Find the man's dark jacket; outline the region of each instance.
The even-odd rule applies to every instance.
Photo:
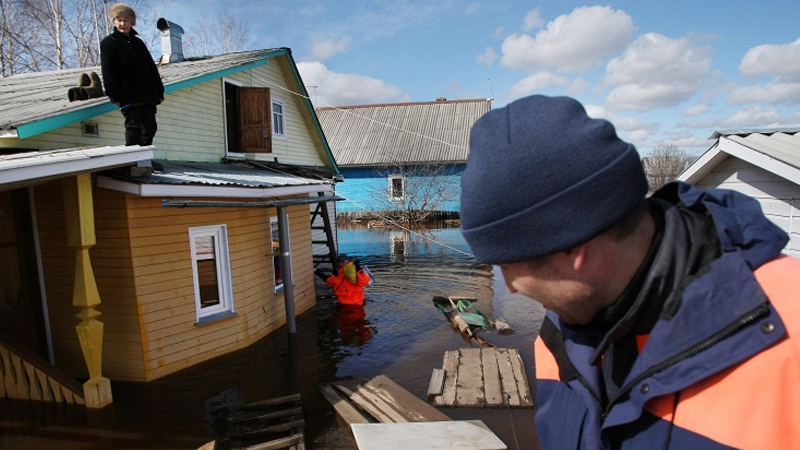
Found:
[[[104,88],[112,103],[119,103],[120,107],[136,104],[159,104],[164,95],[164,87],[157,68],[151,55],[143,41],[137,37],[137,32],[132,28],[128,36],[116,30],[101,41],[101,63]]]
[[[672,182],[649,199],[661,231],[645,266],[616,304],[624,306],[616,311],[602,311],[590,326],[569,326],[549,311],[536,342],[537,404],[537,430],[544,449],[729,449],[796,448],[800,438],[800,299],[795,287],[800,275],[800,260],[780,254],[789,237],[764,216],[757,201],[736,192],[721,190],[701,190],[687,184]]]

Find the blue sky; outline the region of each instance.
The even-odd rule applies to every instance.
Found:
[[[447,99],[492,98],[494,108],[529,94],[568,95],[582,101],[590,115],[610,119],[622,138],[636,145],[642,155],[662,144],[673,144],[691,154],[700,154],[713,143],[707,139],[716,130],[786,127],[800,127],[800,9],[795,1],[702,0],[582,2],[471,1],[361,0],[339,1],[191,0],[165,0],[162,14],[191,32],[193,23],[202,15],[207,18],[221,12],[231,15],[249,29],[248,49],[290,47],[313,102],[319,107]]]

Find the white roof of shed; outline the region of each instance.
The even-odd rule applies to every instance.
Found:
[[[740,130],[715,132],[712,138],[717,138],[715,144],[695,161],[690,167],[679,176],[678,180],[694,183],[706,176],[731,155],[784,178],[796,184],[800,184],[800,129],[772,129],[770,130]]]

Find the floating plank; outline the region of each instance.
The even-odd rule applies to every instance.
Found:
[[[420,449],[455,449],[478,450],[504,450],[508,447],[480,421],[445,421],[435,422],[353,424],[352,429],[359,450],[397,450]]]
[[[442,394],[444,387],[445,372],[444,369],[433,369],[432,376],[429,385],[427,394],[430,396],[437,396]]]
[[[489,347],[469,348],[446,351],[443,360],[444,381],[442,395],[430,395],[430,399],[435,406],[464,407],[534,407],[522,359],[517,349],[509,349]]]

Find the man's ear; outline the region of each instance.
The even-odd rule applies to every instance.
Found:
[[[569,256],[572,258],[572,266],[575,271],[581,271],[584,267],[586,263],[587,253],[587,244],[583,244],[568,251]]]

